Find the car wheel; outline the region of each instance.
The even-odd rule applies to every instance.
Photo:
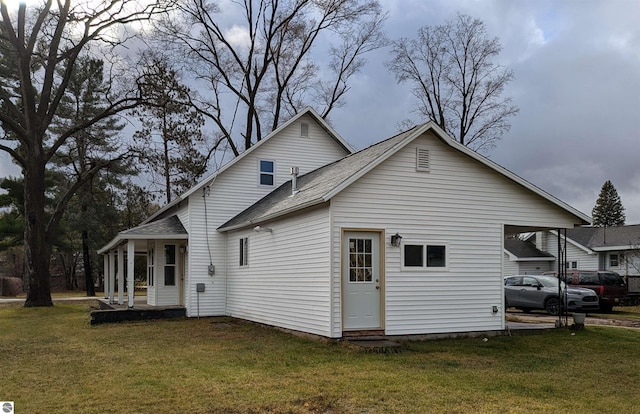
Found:
[[[545,305],[545,310],[551,315],[555,316],[559,315],[560,311],[560,302],[558,298],[556,297],[551,297],[546,300]]]

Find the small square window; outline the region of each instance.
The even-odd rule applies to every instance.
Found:
[[[446,250],[445,246],[441,245],[427,245],[427,267],[446,267],[446,258],[445,254]]]
[[[266,160],[259,160],[259,167],[260,170],[259,175],[259,181],[260,185],[273,186],[275,181],[274,179],[275,173],[274,162]]]
[[[423,256],[423,245],[418,245],[404,244],[404,267],[423,267],[424,263]]]

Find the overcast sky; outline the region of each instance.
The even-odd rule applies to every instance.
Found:
[[[627,224],[640,224],[640,136],[637,124],[640,120],[640,0],[592,0],[588,1],[558,0],[476,0],[380,0],[390,14],[385,29],[389,38],[414,37],[419,26],[440,24],[455,17],[457,11],[484,20],[489,36],[498,36],[504,48],[498,62],[513,69],[515,78],[505,92],[521,110],[511,122],[512,128],[488,155],[494,161],[590,216],[602,184],[610,179],[618,191],[626,210]],[[408,117],[415,100],[405,86],[396,84],[394,78],[383,65],[389,58],[389,48],[369,55],[367,67],[351,84],[346,106],[333,112],[330,120],[337,132],[358,149],[395,134],[397,123]],[[0,159],[0,177],[8,174],[9,162],[4,152]]]
[[[512,128],[488,155],[494,161],[590,216],[603,183],[610,179],[618,191],[626,211],[627,224],[640,223],[640,51],[640,0],[579,1],[447,0],[434,1],[412,0],[382,0],[391,15],[385,28],[389,37],[414,37],[419,26],[440,24],[455,17],[457,10],[485,22],[489,36],[500,38],[503,48],[499,61],[514,70],[515,78],[504,94],[512,97],[521,112],[511,120]],[[414,101],[405,86],[399,86],[383,66],[388,57],[388,49],[370,56],[366,72],[352,86],[347,109],[333,114],[332,121],[337,131],[359,149],[396,132],[396,124],[407,116]]]

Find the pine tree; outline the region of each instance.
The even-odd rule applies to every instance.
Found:
[[[603,227],[621,226],[625,224],[625,217],[624,208],[617,192],[611,181],[607,180],[603,185],[600,194],[592,211],[593,221],[593,225],[599,227]]]
[[[139,84],[141,91],[146,103],[141,107],[137,108],[142,128],[135,133],[134,139],[139,142],[143,168],[146,167],[154,188],[164,195],[167,203],[193,185],[206,170],[207,164],[211,151],[207,152],[203,150],[207,140],[201,130],[204,124],[204,118],[190,103],[191,90],[181,82],[180,74],[164,56],[151,53],[143,56],[144,72]]]

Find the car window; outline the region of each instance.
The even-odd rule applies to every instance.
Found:
[[[624,285],[624,279],[619,275],[615,273],[607,272],[609,273],[602,273],[602,284],[608,286],[620,286]]]
[[[508,286],[518,286],[522,285],[522,278],[520,277],[510,277],[505,280],[505,285]]]
[[[553,287],[557,288],[558,286],[558,279],[554,277],[541,277],[537,280],[545,287]],[[563,285],[564,287],[564,282]]]
[[[597,272],[581,272],[579,275],[579,280],[578,284],[583,285],[600,285],[599,277],[598,276]]]
[[[539,284],[537,279],[530,277],[524,277],[523,280],[523,285],[526,286],[538,286]]]

